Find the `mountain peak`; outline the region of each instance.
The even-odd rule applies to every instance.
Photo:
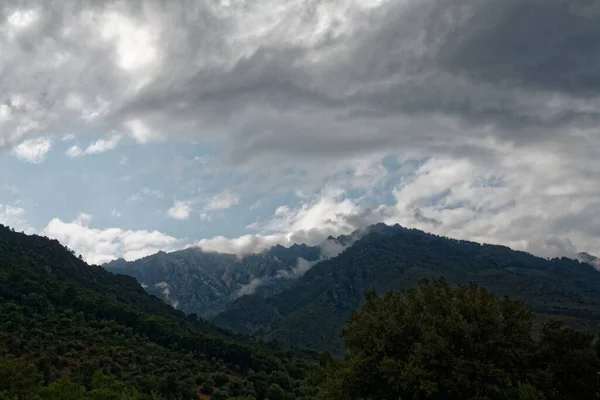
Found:
[[[581,262],[589,264],[598,269],[600,268],[600,259],[597,257],[586,252],[581,252],[577,254],[576,259]]]
[[[379,223],[352,234],[361,238],[336,257],[317,263],[289,289],[268,298],[262,310],[241,307],[247,300],[217,316],[214,320],[218,325],[244,333],[258,335],[268,340],[274,339],[290,345],[321,351],[327,349],[343,352],[342,344],[337,335],[354,310],[360,309],[365,291],[375,290],[380,293],[412,287],[423,278],[442,277],[452,284],[465,285],[474,282],[487,288],[494,293],[523,300],[536,313],[578,317],[577,323],[594,324],[600,317],[600,275],[592,268],[581,268],[578,261],[565,258],[547,260],[525,252],[513,250],[505,246],[483,245],[473,242],[448,238],[396,225],[391,226]],[[252,306],[260,306],[257,301]]]

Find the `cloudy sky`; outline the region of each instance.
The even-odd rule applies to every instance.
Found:
[[[21,230],[56,237],[93,264],[119,257],[133,259],[155,252],[198,244],[206,249],[245,253],[279,243],[316,243],[329,234],[344,233],[375,222],[397,223],[447,236],[504,244],[543,256],[570,255],[581,250],[600,255],[600,3],[591,0],[306,0],[64,1],[3,1],[0,8],[0,221]]]

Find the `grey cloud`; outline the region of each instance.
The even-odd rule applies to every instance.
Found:
[[[233,297],[236,298],[246,295],[248,295],[252,294],[261,286],[265,283],[265,278],[253,278],[249,283],[243,286],[238,290],[234,293]]]
[[[418,208],[416,208],[415,210],[414,208],[413,216],[418,222],[422,222],[433,226],[434,227],[439,227],[443,223],[435,218],[431,218],[424,215],[423,214],[422,210]]]
[[[594,237],[600,237],[600,220],[598,217],[598,211],[600,208],[600,201],[598,201],[596,196],[600,195],[600,189],[594,193],[590,193],[589,197],[591,201],[583,209],[579,209],[576,214],[569,214],[556,219],[552,223],[552,227],[555,232],[568,232],[572,230],[581,230]],[[564,201],[577,201],[577,198],[570,199],[567,197]],[[576,197],[583,197],[581,194]]]
[[[521,85],[534,90],[554,91],[580,95],[597,96],[600,89],[600,75],[597,67],[600,63],[600,16],[597,9],[593,11],[593,1],[548,1],[540,0],[524,1],[508,0],[503,2],[483,1],[477,12],[470,16],[461,29],[451,33],[442,47],[437,59],[441,66],[457,74],[465,74],[474,79],[517,86]]]
[[[341,234],[349,234],[357,230],[360,230],[370,225],[376,224],[392,214],[392,210],[387,207],[370,208],[360,206],[355,212],[349,213],[340,213],[333,216],[322,221],[322,226],[309,229],[304,229],[295,231],[289,236],[289,240],[294,243],[303,243],[309,245],[318,246],[323,249],[324,256],[328,258],[336,256],[346,248],[349,244],[341,245],[334,241],[328,240],[329,236],[337,236]]]
[[[159,288],[163,289],[168,288],[168,283],[163,281],[164,282],[159,282],[155,284],[154,285],[155,288]]]
[[[576,259],[577,259],[581,262],[583,262],[589,264],[593,266],[597,269],[600,270],[600,259],[590,254],[585,252],[582,252],[577,254]]]
[[[179,306],[179,301],[171,297],[171,293],[168,282],[161,281],[153,285],[156,288],[161,289],[161,293],[163,296],[164,301],[171,305],[173,307],[177,309]],[[147,285],[146,285],[142,283],[142,287],[147,288]]]
[[[316,261],[311,262],[307,260],[300,257],[297,262],[296,266],[295,266],[290,270],[279,270],[276,275],[276,278],[281,279],[294,279],[302,276],[318,262]]]
[[[342,244],[334,240],[326,240],[320,244],[321,252],[324,259],[335,257],[338,255],[351,245],[353,242],[349,244]]]
[[[364,232],[353,232],[355,233],[352,238],[343,244],[334,239],[328,239],[324,240],[318,245],[321,250],[321,255],[317,261],[309,261],[300,257],[299,257],[295,266],[290,270],[281,270],[276,273],[276,278],[281,279],[293,279],[301,277],[317,263],[337,256],[363,236]],[[362,230],[363,226],[359,229]]]
[[[85,132],[125,133],[144,141],[147,137],[186,138],[216,142],[226,153],[221,163],[253,171],[294,166],[299,172],[284,179],[295,183],[330,173],[335,160],[353,160],[364,155],[381,152],[464,159],[492,171],[506,171],[530,182],[512,200],[529,204],[530,210],[547,209],[554,194],[540,194],[534,203],[529,186],[540,192],[549,186],[571,185],[568,201],[588,203],[585,216],[597,215],[598,205],[588,198],[600,170],[600,114],[600,9],[594,1],[538,0],[388,0],[371,9],[359,8],[359,2],[291,1],[276,9],[268,2],[241,1],[226,3],[199,0],[186,2],[37,2],[35,19],[27,26],[15,29],[7,20],[24,2],[2,1],[0,13],[0,148],[10,147],[33,136]],[[322,229],[299,231],[290,240],[311,243],[332,234],[390,217],[388,207],[361,210]],[[566,230],[569,225],[596,235],[598,229],[591,222],[560,214],[562,227],[536,215],[529,221],[516,216],[513,230]],[[234,246],[255,249],[290,239],[284,236],[242,240]],[[422,214],[411,214],[411,220],[435,226],[436,210],[421,209]],[[149,47],[126,41],[139,36],[148,37]],[[119,59],[121,47],[130,47],[129,59]],[[125,30],[107,38],[104,28]],[[328,18],[336,21],[319,30]],[[156,57],[140,63],[155,50]],[[568,214],[581,212],[575,207]]]
[[[234,293],[232,297],[237,298],[246,295],[255,293],[257,289],[275,279],[296,279],[302,276],[307,272],[315,265],[319,262],[335,257],[347,248],[351,246],[354,242],[362,237],[362,234],[357,234],[350,239],[347,243],[341,244],[335,240],[327,239],[318,244],[321,250],[321,255],[316,261],[309,261],[301,257],[297,259],[296,265],[289,269],[281,269],[277,271],[274,277],[265,276],[252,278],[249,283],[243,286]]]
[[[357,212],[353,214],[343,215],[338,216],[339,218],[344,220],[345,223],[352,227],[352,230],[360,229],[377,223],[390,216],[390,210],[386,207],[377,207],[379,208],[367,207],[366,206],[360,208]]]
[[[307,36],[317,25],[316,5],[327,2],[311,1],[301,13],[290,3],[260,35],[252,31],[265,13],[274,13],[268,7],[241,2],[235,8],[201,1],[183,3],[135,2],[114,4],[106,2],[70,3],[39,5],[39,20],[5,41],[9,49],[2,58],[2,70],[11,71],[0,82],[5,97],[4,102],[18,118],[3,130],[2,144],[17,142],[24,132],[63,132],[86,128],[127,131],[126,121],[138,120],[160,137],[196,135],[209,140],[217,128],[229,151],[229,161],[246,162],[261,156],[284,153],[298,158],[353,154],[385,148],[422,148],[440,153],[481,134],[480,126],[497,126],[489,132],[502,140],[521,142],[563,141],[569,127],[592,126],[598,122],[600,15],[588,2],[495,0],[459,0],[451,2],[423,1],[388,1],[376,9],[350,11],[353,23],[331,25],[324,34]],[[142,72],[130,73],[117,66],[116,43],[102,39],[101,22],[113,10],[152,32],[158,60]],[[81,121],[78,112],[63,106],[74,92],[88,109],[99,111],[102,101],[108,102],[104,115],[91,122]],[[16,92],[33,96],[22,111],[13,103]],[[434,118],[439,114],[457,118],[455,128]],[[49,66],[48,61],[61,54],[68,60],[64,65]],[[5,18],[16,3],[9,3],[1,10]],[[142,75],[147,79],[140,90],[133,89]],[[299,30],[294,36],[286,27],[293,26]]]

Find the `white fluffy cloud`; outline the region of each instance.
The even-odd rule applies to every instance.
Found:
[[[217,194],[210,198],[204,208],[206,212],[210,211],[227,209],[239,203],[239,196],[232,192],[228,190],[224,190],[223,192]]]
[[[257,234],[248,234],[233,239],[220,236],[209,239],[201,239],[197,245],[205,251],[215,251],[243,255],[260,252],[275,245],[289,246],[295,243],[304,243],[310,245],[321,245],[330,235],[337,236],[343,234],[349,234],[355,230],[377,222],[378,214],[373,213],[369,218],[369,210],[355,201],[347,198],[343,198],[344,193],[339,190],[327,190],[317,196],[309,198],[300,207],[293,209],[286,206],[279,207],[268,221],[253,224],[247,228],[261,232]],[[356,216],[355,220],[351,220],[351,216]],[[359,220],[361,215],[366,218]]]
[[[89,226],[92,216],[82,213],[74,220],[70,222],[65,222],[57,218],[51,220],[41,233],[47,236],[56,239],[76,252],[81,254],[88,263],[99,264],[121,257],[127,260],[134,260],[155,253],[160,250],[169,251],[177,250],[185,247],[185,243],[181,240],[157,231],[135,230],[125,230],[117,228],[95,229]]]
[[[502,244],[543,256],[575,256],[577,252],[584,251],[594,254],[600,254],[600,228],[595,217],[600,205],[600,187],[594,183],[594,176],[582,174],[579,180],[568,179],[575,174],[568,169],[583,167],[574,160],[566,161],[542,152],[506,149],[505,166],[500,169],[472,162],[467,159],[432,158],[405,175],[400,183],[391,188],[395,204],[366,207],[360,199],[349,199],[344,191],[328,190],[308,199],[297,208],[279,207],[270,220],[248,227],[262,233],[234,239],[218,238],[199,241],[202,248],[235,253],[256,252],[276,244],[288,245],[297,242],[316,245],[329,235],[347,234],[355,230],[381,221],[416,228],[446,236],[482,242]]]
[[[258,234],[248,234],[235,238],[230,238],[222,236],[217,236],[210,239],[201,239],[197,244],[203,251],[212,252],[218,252],[234,254],[241,256],[254,253],[259,253],[269,248],[278,244],[289,246],[294,242],[285,234],[264,235]]]
[[[50,139],[42,137],[40,138],[25,140],[13,148],[11,152],[15,157],[30,163],[38,164],[43,162],[47,154],[51,149],[52,143]]]
[[[544,256],[573,256],[579,251],[600,252],[600,230],[582,223],[600,204],[598,200],[599,189],[593,185],[592,180],[584,179],[579,182],[567,179],[570,173],[564,169],[568,167],[555,157],[531,152],[526,154],[515,151],[504,161],[508,164],[501,170],[495,170],[463,160],[433,159],[428,161],[403,183],[394,189],[396,204],[392,207],[387,208],[383,220],[390,223],[398,223],[448,236],[484,242],[502,244]]]
[[[83,149],[76,145],[71,146],[66,152],[66,156],[73,158],[82,156],[87,155],[103,153],[116,148],[121,140],[121,135],[114,135],[106,139],[100,139],[90,144],[87,148]]]
[[[20,207],[16,206],[0,204],[0,224],[8,226],[20,231],[24,231],[30,233],[31,229],[28,225],[24,209]]]
[[[188,220],[192,214],[194,206],[201,204],[205,204],[200,208],[199,218],[202,220],[210,221],[214,212],[227,210],[236,205],[239,204],[240,199],[238,195],[229,190],[223,190],[223,191],[212,196],[207,199],[203,199],[199,196],[188,200],[175,200],[172,206],[167,211],[167,215],[171,218],[177,220]]]
[[[189,219],[191,212],[191,207],[189,202],[183,201],[175,201],[173,205],[167,212],[168,216],[173,219],[178,220],[185,220]]]

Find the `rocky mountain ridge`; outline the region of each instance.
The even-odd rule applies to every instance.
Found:
[[[567,258],[544,259],[503,246],[483,244],[441,237],[410,228],[377,226],[338,256],[317,264],[297,281],[293,287],[273,296],[262,298],[257,294],[241,297],[227,310],[212,319],[218,326],[294,346],[321,351],[327,349],[338,353],[344,350],[339,334],[352,312],[362,307],[365,292],[373,290],[379,293],[413,287],[422,279],[442,277],[451,283],[464,285],[473,282],[485,287],[497,295],[506,295],[523,301],[542,319],[557,315],[575,328],[596,331],[600,329],[600,273],[590,264]]]
[[[257,294],[263,297],[269,297],[292,287],[297,279],[318,262],[334,257],[365,234],[366,230],[357,230],[351,234],[337,237],[329,237],[317,246],[310,246],[303,244],[295,244],[289,247],[278,245],[260,253],[247,255],[241,257],[234,254],[207,252],[195,247],[169,253],[161,252],[130,262],[120,259],[105,264],[104,268],[111,272],[135,277],[148,292],[161,298],[166,302],[187,313],[192,313],[209,318],[228,308],[236,299],[244,295]]]

